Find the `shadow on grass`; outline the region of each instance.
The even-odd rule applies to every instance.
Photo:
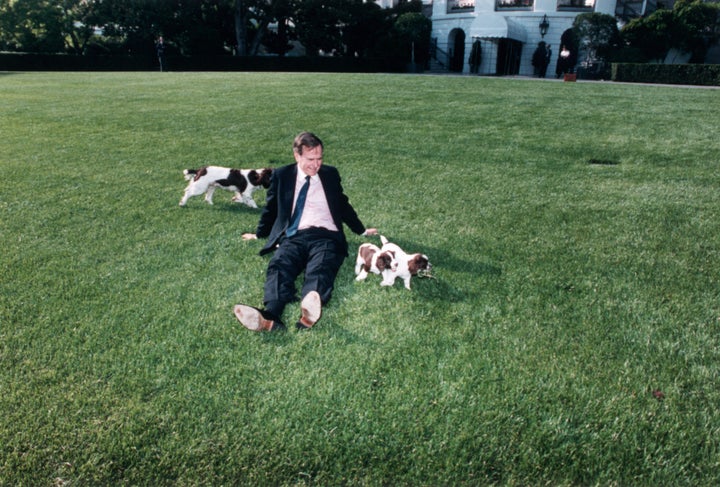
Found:
[[[356,345],[360,345],[364,347],[373,347],[377,345],[377,341],[361,334],[350,330],[347,323],[337,322],[333,322],[326,324],[320,324],[320,326],[326,326],[326,330],[322,331],[333,340],[345,346]],[[301,339],[306,337],[303,336],[308,333],[313,333],[312,329],[310,332],[306,331],[300,332],[294,336]]]
[[[257,335],[258,339],[266,346],[273,346],[279,349],[291,345],[295,345],[299,342],[317,340],[324,340],[327,338],[317,338],[318,333],[337,341],[345,345],[355,345],[360,344],[366,346],[370,346],[374,345],[374,341],[350,330],[346,327],[347,323],[342,323],[327,319],[320,322],[310,330],[297,330],[294,325],[288,326],[285,331],[269,332],[258,333],[245,330],[249,335]]]
[[[414,276],[411,281],[412,291],[421,299],[439,301],[450,303],[462,302],[474,296],[474,290],[469,288],[461,288],[455,285],[452,280],[445,277],[450,274],[457,273],[468,274],[474,277],[489,276],[501,276],[502,269],[479,259],[471,261],[456,256],[448,249],[416,244],[412,241],[393,239],[392,241],[409,253],[419,252],[427,255],[432,267],[432,271],[428,277]],[[402,286],[400,278],[395,282],[395,287]]]
[[[459,272],[477,275],[487,274],[494,275],[501,275],[501,268],[478,260],[471,261],[457,257],[449,249],[430,246],[400,239],[390,239],[408,253],[414,253],[419,252],[427,255],[434,269],[446,269],[455,272]]]
[[[257,332],[247,331],[251,334],[258,334],[263,343],[280,347],[282,347],[293,344],[296,338],[296,333],[288,328],[289,329],[284,331],[264,332]]]
[[[252,208],[242,203],[229,201],[219,201],[215,200],[213,205],[208,204],[201,197],[197,197],[197,203],[192,205],[193,199],[189,200],[186,206],[180,208],[186,211],[199,211],[234,212],[240,212],[253,215],[255,215],[259,221],[259,218],[264,205],[259,205],[259,208]]]

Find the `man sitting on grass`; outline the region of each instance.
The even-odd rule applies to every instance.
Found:
[[[296,137],[293,144],[293,152],[296,163],[275,169],[267,193],[266,202],[256,232],[243,234],[243,239],[269,238],[259,255],[275,252],[268,265],[264,287],[264,310],[242,304],[234,306],[234,314],[245,327],[253,331],[273,331],[286,329],[281,319],[286,304],[296,299],[295,279],[304,271],[304,279],[301,291],[301,315],[296,324],[298,329],[309,329],[319,320],[323,306],[329,301],[336,276],[349,250],[343,229],[343,222],[355,233],[365,235],[377,235],[376,228],[365,228],[343,191],[340,175],[335,167],[323,165],[323,143],[316,135],[304,131]]]

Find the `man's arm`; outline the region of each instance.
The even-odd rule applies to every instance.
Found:
[[[268,237],[270,234],[278,213],[278,184],[279,178],[278,174],[280,171],[275,170],[272,175],[270,184],[266,194],[266,203],[262,210],[258,225],[255,233],[242,233],[242,240],[251,240]]]

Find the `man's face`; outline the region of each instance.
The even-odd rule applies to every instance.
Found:
[[[300,154],[296,151],[294,151],[294,157],[300,168],[304,173],[310,176],[315,176],[322,164],[323,160],[323,149],[320,145],[314,148],[302,147],[302,154]]]

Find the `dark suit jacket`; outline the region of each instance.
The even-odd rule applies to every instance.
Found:
[[[289,224],[291,216],[297,173],[297,164],[292,164],[273,170],[270,186],[267,191],[266,204],[262,211],[256,233],[258,238],[268,238],[267,243],[259,253],[263,255],[272,252],[284,237],[284,233]],[[350,203],[342,188],[340,175],[337,169],[332,166],[322,165],[318,173],[324,189],[330,211],[335,224],[338,229],[337,237],[344,246],[347,256],[347,243],[343,229],[343,222],[355,233],[362,234],[365,228]]]

